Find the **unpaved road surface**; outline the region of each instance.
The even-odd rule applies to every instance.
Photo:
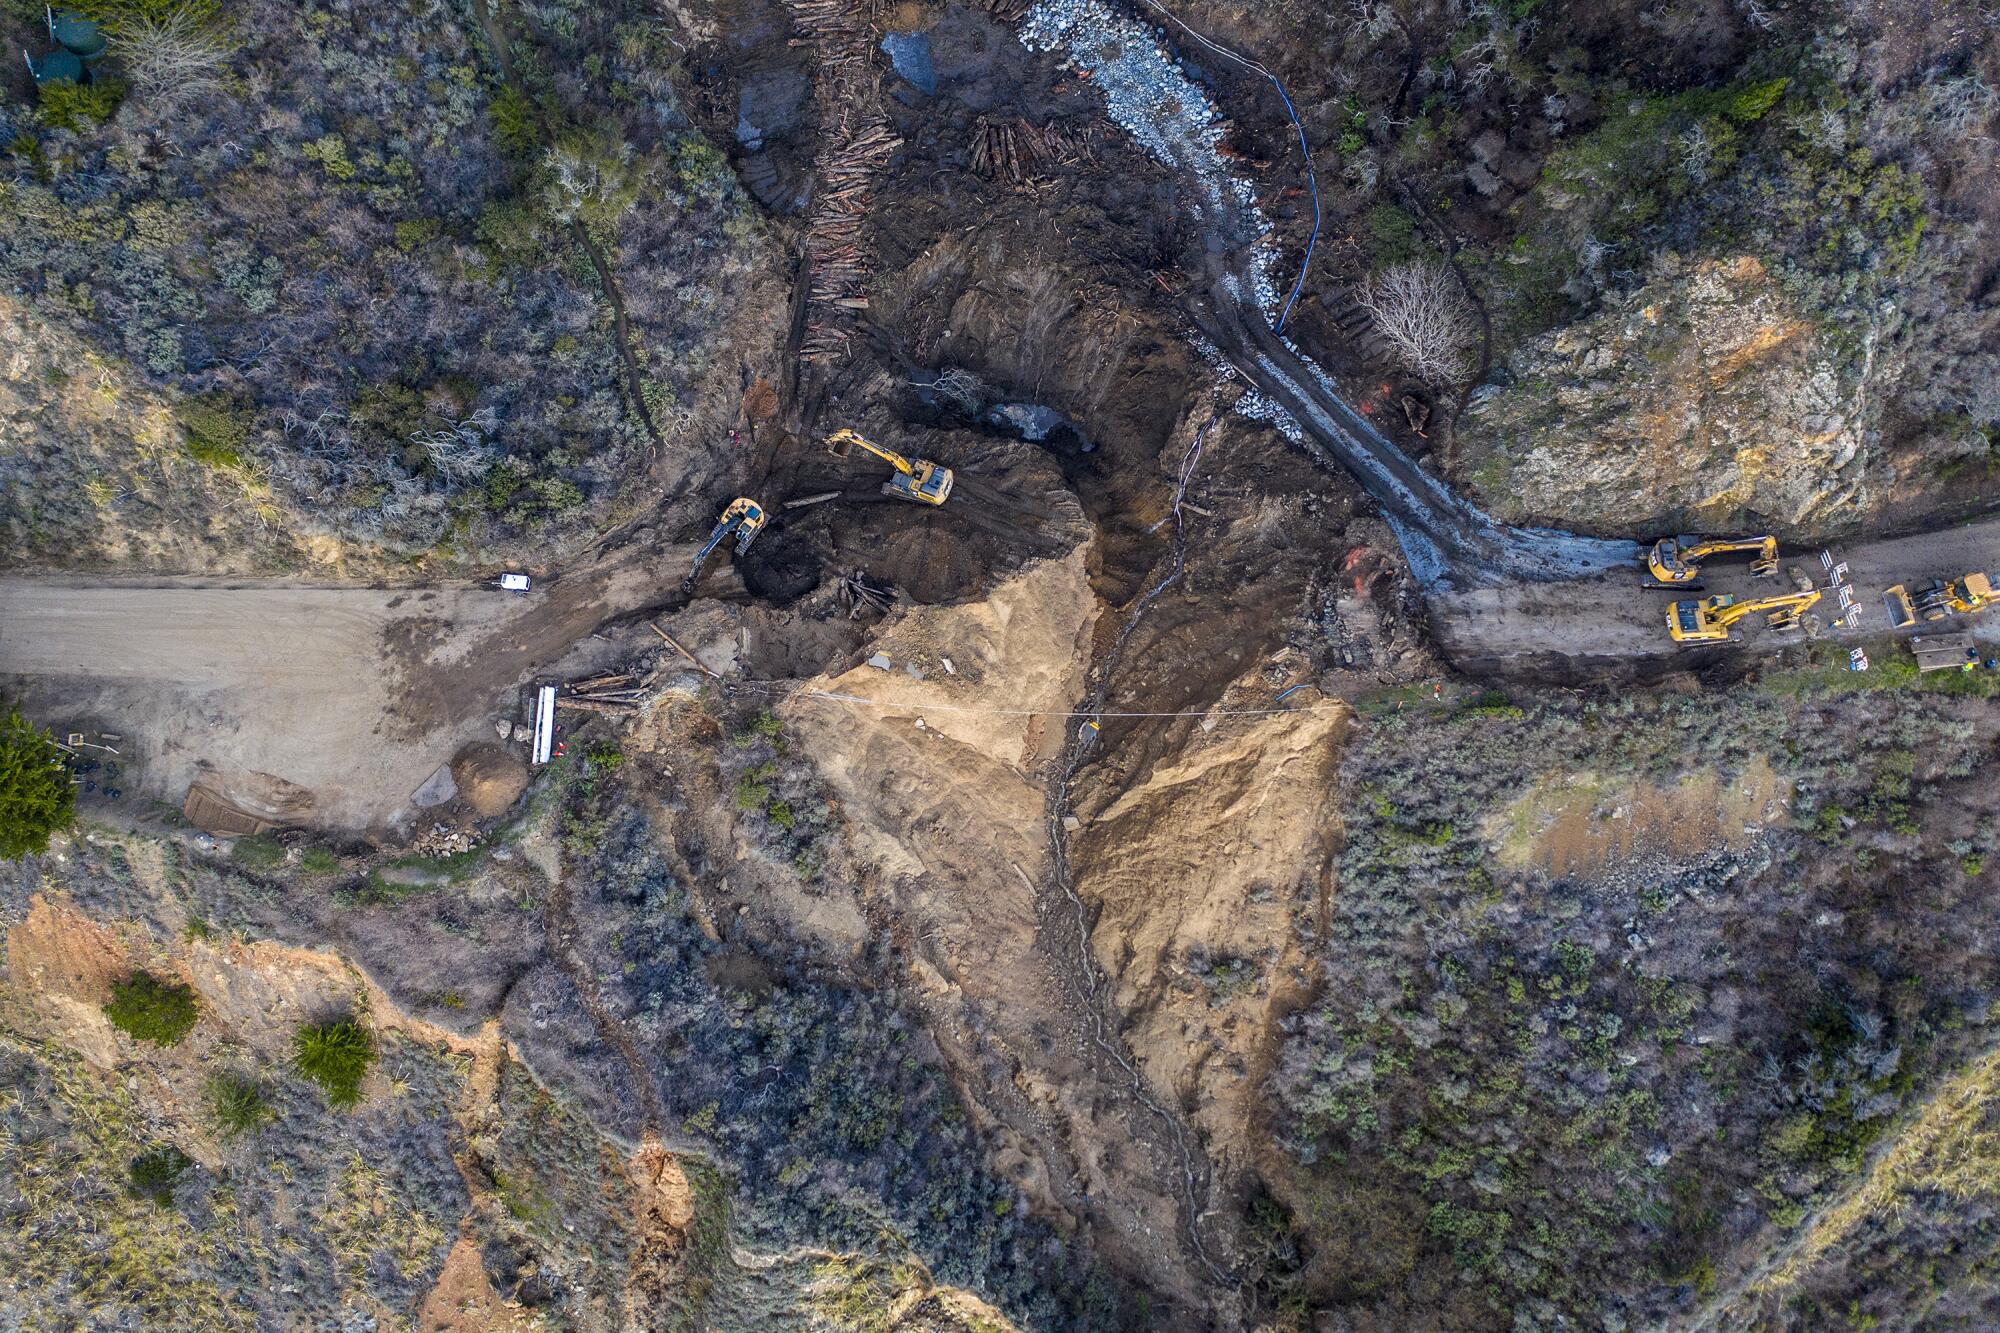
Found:
[[[539,670],[555,666],[602,623],[662,604],[684,566],[691,548],[640,546],[521,598],[480,587],[429,590],[316,587],[232,580],[0,579],[0,691],[22,698],[30,713],[57,731],[115,732],[126,802],[179,804],[195,779],[256,804],[281,805],[295,821],[349,831],[386,831],[412,817],[411,794],[467,740],[495,738],[493,721],[521,715],[518,686]]]
[[[1440,593],[1429,599],[1433,631],[1448,657],[1462,670],[1519,675],[1570,675],[1596,667],[1628,671],[1635,667],[1702,666],[1726,654],[1769,654],[1799,639],[1767,631],[1757,616],[1739,624],[1741,640],[1728,646],[1685,646],[1674,643],[1666,631],[1666,608],[1680,598],[1730,593],[1742,600],[1790,591],[1793,568],[1807,575],[1824,595],[1811,614],[1822,623],[1824,637],[1854,644],[1892,635],[1881,596],[1887,587],[2000,568],[2000,516],[1971,523],[1909,536],[1830,545],[1823,549],[1847,568],[1836,586],[1820,550],[1785,550],[1784,568],[1776,577],[1752,578],[1741,559],[1719,558],[1703,566],[1702,591],[1676,593],[1642,588],[1648,577],[1635,568],[1562,584],[1519,584]],[[1901,633],[1969,629],[1981,642],[2000,643],[2000,616],[1952,620]],[[1842,584],[1859,614],[1849,626],[1839,599]]]

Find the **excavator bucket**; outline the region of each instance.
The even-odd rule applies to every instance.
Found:
[[[1895,585],[1884,592],[1884,605],[1891,628],[1902,629],[1914,624],[1917,618],[1917,612],[1904,585]]]

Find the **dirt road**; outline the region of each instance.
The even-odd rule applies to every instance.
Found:
[[[115,732],[127,802],[179,804],[194,780],[282,810],[294,821],[353,832],[386,831],[413,817],[409,796],[469,739],[494,739],[493,721],[519,713],[518,684],[573,655],[589,655],[589,633],[607,621],[664,603],[691,548],[637,544],[522,598],[479,587],[428,590],[319,587],[236,580],[0,580],[0,687],[56,731]]]
[[[1892,632],[1883,607],[1883,592],[1889,585],[1917,583],[2000,566],[2000,516],[1911,536],[1831,545],[1831,569],[1821,550],[1786,550],[1783,573],[1774,578],[1752,579],[1741,560],[1719,559],[1704,567],[1701,594],[1646,590],[1636,569],[1560,584],[1518,584],[1439,593],[1429,599],[1433,632],[1454,666],[1479,673],[1565,677],[1588,676],[1598,669],[1620,672],[1705,666],[1726,655],[1771,654],[1798,638],[1771,633],[1754,619],[1741,628],[1741,641],[1720,648],[1676,645],[1665,631],[1666,606],[1680,597],[1726,593],[1745,599],[1788,591],[1793,568],[1809,576],[1824,595],[1811,614],[1823,624],[1823,637],[1848,644],[1908,635]],[[2000,643],[2000,619],[1989,617],[1931,627],[1970,630],[1981,642]],[[1841,588],[1847,589],[1850,609],[1841,606]],[[1832,570],[1845,565],[1836,584]]]

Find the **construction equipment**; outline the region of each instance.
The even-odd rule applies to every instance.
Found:
[[[691,591],[708,556],[733,533],[735,537],[735,554],[742,556],[766,525],[767,515],[760,505],[748,498],[738,497],[725,509],[705,543],[695,557],[692,570],[680,586],[683,594]]]
[[[1972,572],[1948,582],[1936,580],[1920,586],[1913,595],[1902,585],[1893,586],[1884,592],[1885,606],[1892,628],[1902,629],[1912,624],[1920,617],[1927,621],[1938,621],[1952,615],[1974,614],[2000,602],[2000,591],[1995,590],[1986,572]]]
[[[1664,585],[1676,586],[1691,583],[1698,575],[1700,561],[1714,555],[1740,551],[1756,552],[1750,563],[1750,573],[1760,576],[1776,573],[1780,565],[1776,538],[1768,535],[1737,538],[1706,538],[1685,535],[1663,538],[1656,542],[1649,555],[1648,565],[1653,577]]]
[[[1671,638],[1678,643],[1726,642],[1733,638],[1731,627],[1748,616],[1766,612],[1769,628],[1782,631],[1800,628],[1803,613],[1821,600],[1822,593],[1816,589],[1740,602],[1729,594],[1718,594],[1707,598],[1675,601],[1667,608],[1666,619]]]
[[[907,458],[867,439],[851,429],[841,428],[827,437],[826,445],[830,453],[839,458],[846,458],[856,446],[888,462],[897,472],[881,487],[884,494],[926,505],[936,506],[944,504],[951,491],[954,479],[952,470],[929,460]]]

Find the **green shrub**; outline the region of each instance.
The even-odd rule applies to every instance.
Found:
[[[255,1129],[270,1120],[273,1114],[263,1087],[252,1077],[240,1073],[218,1072],[210,1077],[205,1086],[205,1094],[211,1116],[222,1139],[232,1139]]]
[[[1729,99],[1722,109],[1722,115],[1740,124],[1751,124],[1761,119],[1780,100],[1790,84],[1790,78],[1782,76],[1763,83],[1754,84],[1744,88]]]
[[[171,1046],[181,1041],[193,1027],[198,1017],[198,1003],[192,987],[163,980],[141,969],[125,981],[113,984],[113,999],[102,1008],[113,1024],[133,1038],[163,1046]]]
[[[352,1017],[320,1024],[302,1026],[295,1035],[294,1062],[298,1071],[321,1088],[330,1106],[343,1109],[358,1104],[361,1099],[360,1085],[377,1054],[370,1033]]]
[[[738,779],[735,789],[735,801],[738,808],[745,811],[758,811],[766,809],[771,800],[772,794],[769,781],[775,774],[775,765],[768,761],[757,765],[743,773]]]
[[[240,467],[253,418],[232,399],[221,395],[205,395],[200,397],[185,399],[175,405],[175,416],[185,430],[185,451],[198,460],[215,467],[231,468]]]
[[[158,1145],[134,1157],[130,1163],[127,1190],[130,1197],[148,1199],[162,1208],[171,1207],[174,1188],[179,1179],[193,1163],[188,1156],[172,1145]]]
[[[18,711],[9,711],[0,727],[0,860],[12,860],[46,851],[50,836],[70,826],[74,817],[75,790],[62,763],[63,754],[48,733],[27,722]]]
[[[510,86],[501,90],[489,103],[488,112],[494,128],[495,141],[504,154],[517,158],[526,158],[540,145],[540,134],[532,101],[518,89]]]
[[[484,497],[487,509],[496,514],[504,512],[511,505],[524,484],[524,479],[511,463],[502,461],[487,472],[483,480]]]
[[[1524,710],[1513,703],[1504,692],[1496,689],[1490,689],[1483,692],[1457,714],[1461,718],[1479,718],[1486,717],[1520,721],[1524,716]]]
[[[442,223],[434,217],[400,221],[394,225],[395,245],[401,251],[407,253],[418,249],[437,239],[442,233]]]
[[[1396,205],[1387,202],[1375,205],[1369,212],[1366,220],[1371,242],[1371,260],[1374,264],[1386,266],[1408,261],[1419,256],[1425,250],[1416,219]]]
[[[125,93],[125,84],[121,80],[102,78],[87,86],[65,81],[55,81],[37,86],[40,119],[48,128],[77,131],[103,124],[114,114]]]
[[[263,835],[238,839],[232,850],[232,859],[250,870],[267,871],[283,863],[286,851],[278,844]]]
[[[301,857],[301,867],[306,873],[318,875],[332,874],[340,870],[340,860],[335,852],[323,847],[306,848]]]
[[[348,156],[345,141],[339,134],[328,134],[305,145],[302,151],[307,158],[320,164],[330,178],[343,183],[353,178],[357,169]]]

